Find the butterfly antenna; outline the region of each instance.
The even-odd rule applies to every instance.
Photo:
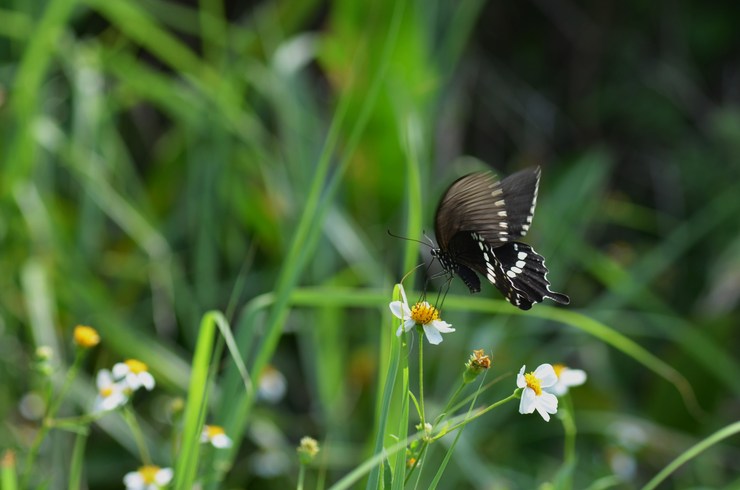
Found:
[[[423,231],[423,236],[429,241],[429,245],[431,249],[435,248],[435,245],[433,240],[427,235],[425,231]]]
[[[429,246],[430,248],[434,248],[434,246],[427,243],[423,241],[394,234],[388,229],[387,231],[388,235],[392,236],[392,237],[401,239],[403,240],[415,242],[425,246]]]

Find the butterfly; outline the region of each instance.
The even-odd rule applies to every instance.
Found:
[[[562,304],[569,304],[570,300],[567,295],[552,291],[546,276],[548,272],[542,257],[529,245],[516,240],[526,235],[532,223],[536,202],[541,171],[539,167],[525,169],[500,180],[490,171],[471,173],[453,182],[445,192],[438,205],[435,217],[435,232],[439,247],[431,250],[432,256],[438,259],[448,277],[459,276],[472,293],[480,292],[480,280],[477,274],[483,276],[499,290],[509,302],[523,310],[528,310],[536,303],[548,298]]]

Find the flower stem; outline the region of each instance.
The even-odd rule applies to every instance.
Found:
[[[82,349],[78,349],[72,365],[68,370],[61,388],[56,398],[52,400],[53,392],[50,384],[47,402],[48,409],[42,420],[42,424],[37,433],[34,439],[25,461],[23,478],[21,488],[29,488],[30,479],[33,467],[41,445],[49,431],[53,425],[53,419],[61,405],[65,395],[77,375],[86,350]]]
[[[453,426],[448,428],[433,438],[434,441],[442,437],[448,433],[461,427],[478,418],[493,409],[504,404],[505,403],[518,398],[520,396],[518,392],[521,389],[517,389],[508,397],[498,401],[487,407],[483,409],[474,415]]]
[[[125,419],[131,430],[139,451],[142,462],[146,465],[152,464],[150,455],[140,427],[133,411],[127,406],[125,406],[122,411]]]
[[[435,422],[435,425],[439,423],[443,418],[447,416],[449,411],[460,394],[466,385],[463,381],[458,387],[448,401],[443,410],[440,414],[438,418]]]
[[[423,334],[420,333],[418,336],[419,340],[419,401],[421,414],[420,414],[422,429],[423,431],[425,428],[425,420],[424,395],[423,372]]]
[[[560,411],[560,418],[562,422],[564,430],[564,466],[566,469],[567,481],[564,482],[564,488],[572,488],[572,476],[575,470],[575,445],[577,430],[573,416],[571,397],[567,395],[562,398],[563,402],[563,410]]]
[[[298,480],[296,488],[298,490],[303,490],[305,475],[306,465],[302,464],[300,464],[299,471]]]

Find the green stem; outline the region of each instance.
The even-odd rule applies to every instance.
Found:
[[[562,488],[572,488],[572,478],[575,468],[575,445],[577,429],[573,415],[572,404],[570,396],[566,395],[561,399],[563,403],[563,410],[560,411],[560,418],[562,422],[564,430],[564,460],[565,474]]]
[[[498,401],[489,406],[472,416],[468,417],[464,420],[448,428],[433,438],[434,441],[442,437],[448,433],[459,428],[480,417],[491,410],[508,402],[514,399],[518,399],[520,396],[519,392],[522,389],[517,389],[508,397]]]
[[[691,459],[696,457],[705,450],[724,439],[740,432],[740,420],[723,428],[686,450],[669,464],[643,487],[643,490],[651,490],[655,488],[679,467]]]
[[[435,421],[435,427],[445,417],[446,417],[450,409],[466,385],[463,381],[458,387],[448,401],[443,410],[440,414]]]
[[[82,349],[77,349],[76,355],[72,365],[68,371],[59,393],[55,399],[50,400],[52,396],[50,390],[49,397],[48,409],[43,419],[42,424],[35,437],[25,461],[21,488],[28,488],[33,467],[41,445],[50,430],[54,424],[54,417],[59,409],[66,393],[69,389],[77,374],[86,350]]]
[[[424,396],[423,373],[423,345],[424,335],[420,332],[418,336],[419,340],[419,401],[421,412],[420,416],[421,420],[421,430],[424,431],[425,429],[425,417]]]
[[[303,490],[305,475],[305,466],[304,464],[300,464],[298,479],[296,490]]]
[[[131,430],[139,451],[142,463],[145,465],[151,465],[152,463],[150,455],[144,439],[143,434],[136,418],[135,413],[131,410],[129,406],[125,406],[122,411],[124,418]]]

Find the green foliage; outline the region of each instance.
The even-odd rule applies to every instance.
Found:
[[[740,257],[740,104],[734,4],[569,4],[403,0],[356,1],[174,2],[167,0],[9,0],[0,5],[0,416],[0,474],[3,488],[120,488],[124,475],[147,463],[173,468],[178,489],[200,478],[205,488],[290,488],[300,481],[302,488],[537,488],[728,487],[736,483],[738,441]],[[387,231],[424,241],[440,192],[466,171],[491,166],[503,175],[534,163],[544,167],[537,211],[528,242],[548,258],[549,280],[573,299],[568,308],[539,305],[524,314],[507,304],[489,284],[474,298],[455,280],[443,306],[443,316],[457,329],[438,346],[424,345],[421,365],[416,337],[394,335],[399,322],[387,310],[395,285],[420,262],[426,246],[389,237]],[[558,421],[520,415],[509,400],[520,366],[563,362],[588,371],[588,383],[571,392]],[[135,394],[126,409],[91,417],[96,372],[130,357],[145,362],[158,382],[155,391]],[[485,383],[456,391],[470,351],[484,348],[494,359]],[[103,342],[83,358],[71,343],[76,324],[94,325]],[[222,425],[235,444],[223,450],[198,443],[203,423]],[[312,462],[300,466],[295,448],[304,434],[318,439],[321,449]],[[424,267],[403,280],[412,303],[423,285]],[[52,372],[40,370],[35,358],[38,346],[50,347]],[[441,422],[433,442],[415,428],[421,420]],[[273,400],[263,386],[269,371],[278,394],[282,378],[287,391]],[[409,467],[406,449],[424,447],[422,461]],[[432,281],[427,298],[432,302],[441,283]]]

